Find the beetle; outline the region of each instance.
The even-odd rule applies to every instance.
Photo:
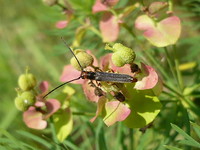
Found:
[[[81,71],[80,76],[69,81],[65,82],[62,84],[56,87],[50,91],[44,96],[42,97],[44,98],[46,97],[57,89],[73,81],[75,81],[81,79],[86,79],[98,81],[112,82],[115,83],[132,83],[137,82],[137,78],[135,78],[131,76],[126,74],[112,73],[107,72],[93,71],[85,71],[83,67],[81,65],[78,59],[72,50],[67,44],[65,40],[61,37],[61,38],[65,45],[70,51],[73,55],[78,63],[79,67],[80,65]],[[122,94],[119,94],[115,97],[120,97],[120,100],[125,98],[121,98],[122,96]]]

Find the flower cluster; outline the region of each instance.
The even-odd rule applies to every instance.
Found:
[[[99,71],[104,72],[109,72],[115,74],[125,74],[137,79],[131,83],[122,83],[115,81],[114,83],[111,79],[111,82],[107,81],[106,82],[87,79],[82,79],[71,82],[77,84],[82,84],[83,90],[87,98],[91,101],[97,103],[97,109],[96,114],[91,120],[92,123],[98,116],[102,116],[104,121],[107,126],[111,126],[118,121],[124,121],[127,126],[133,128],[138,128],[143,127],[153,121],[156,116],[160,111],[161,105],[157,96],[162,90],[162,84],[160,79],[158,75],[155,70],[151,67],[142,63],[141,63],[140,67],[134,63],[135,58],[135,54],[133,50],[119,43],[116,43],[111,47],[107,45],[106,48],[114,51],[114,54],[108,54],[102,57],[99,62],[97,60],[93,54],[88,50],[82,55],[79,54],[80,64],[85,63],[88,59],[88,55],[94,59],[90,61],[89,66],[84,66],[85,70],[93,72]],[[77,61],[75,65],[72,60],[71,62],[72,64],[65,66],[62,74],[60,79],[62,82],[66,82],[70,80],[80,76],[80,69],[77,70],[75,66],[77,65]],[[83,51],[80,52],[83,53]]]
[[[60,103],[59,101],[55,99],[50,99],[46,100],[42,97],[47,93],[48,89],[48,83],[47,81],[43,81],[39,86],[41,93],[38,94],[35,88],[37,84],[36,79],[33,74],[27,72],[29,71],[27,69],[26,73],[21,75],[18,80],[19,88],[17,88],[17,91],[18,95],[15,99],[15,104],[17,109],[21,111],[23,111],[23,119],[25,123],[29,128],[38,129],[43,129],[47,127],[47,122],[46,120],[56,112],[60,107]]]

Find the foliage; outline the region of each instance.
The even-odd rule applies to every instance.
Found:
[[[15,1],[2,1],[0,8],[0,33],[2,37],[0,43],[0,88],[1,94],[0,117],[0,149],[74,149],[125,149],[135,150],[150,149],[161,150],[168,149],[172,150],[187,149],[199,149],[200,145],[199,141],[200,135],[199,119],[200,113],[199,97],[200,93],[200,70],[199,66],[200,42],[199,30],[200,26],[200,13],[199,0],[184,0],[180,1],[166,0],[160,2],[143,0],[139,1],[118,0],[106,1],[102,4],[100,0],[59,0],[59,4],[55,0]],[[36,105],[32,103],[39,102],[48,91],[39,86],[42,81],[47,80],[51,90],[62,82],[67,81],[74,77],[73,67],[69,65],[72,55],[59,37],[63,37],[72,49],[90,50],[88,58],[95,58],[87,64],[92,68],[91,63],[100,60],[95,66],[104,71],[108,71],[107,64],[116,73],[133,74],[125,68],[132,63],[138,64],[141,72],[135,77],[140,80],[133,84],[126,84],[114,86],[106,83],[102,84],[100,88],[105,94],[103,98],[95,98],[86,90],[82,90],[80,85],[69,83],[64,90],[60,89],[50,95],[47,101],[42,100],[43,105]],[[31,101],[26,107],[19,107],[27,116],[27,107],[34,106],[31,111],[37,113],[44,126],[38,126],[40,130],[31,129],[36,125],[26,126],[31,119],[36,119],[30,117],[28,122],[15,107],[14,99],[20,96],[20,103],[29,98],[30,94],[21,94],[31,90]],[[127,99],[120,102],[112,98],[119,90]],[[24,70],[28,65],[31,73],[30,78],[24,75]],[[119,109],[109,117],[118,102]],[[89,85],[81,83],[83,88],[90,89]],[[18,94],[12,90],[19,86]],[[153,84],[153,76],[159,84]],[[33,82],[24,80],[25,78],[33,80]],[[100,99],[102,103],[95,103]],[[112,60],[114,65],[107,61]],[[163,92],[160,91],[163,83]],[[19,85],[17,80],[21,77]],[[120,46],[116,49],[115,44]],[[92,99],[93,103],[87,99]],[[80,71],[74,72],[80,74]]]

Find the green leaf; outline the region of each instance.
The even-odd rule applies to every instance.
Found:
[[[54,113],[53,120],[56,132],[57,137],[59,141],[59,142],[63,142],[66,138],[71,132],[73,128],[73,123],[71,110],[69,108],[59,111],[59,113],[55,114]]]
[[[198,136],[200,139],[200,126],[195,123],[191,122],[191,124],[195,132]]]
[[[141,128],[145,126],[154,120],[158,113],[159,113],[162,106],[157,96],[155,96],[152,90],[135,90],[131,85],[127,84],[126,87],[127,85],[126,89],[129,89],[127,95],[128,99],[127,100],[127,105],[128,103],[130,110],[131,108],[131,112],[130,114],[124,122],[129,128]]]
[[[164,147],[170,150],[183,150],[181,149],[176,147],[164,145]]]
[[[25,137],[35,141],[43,145],[49,149],[52,148],[52,144],[48,142],[42,138],[40,138],[40,137],[33,134],[29,132],[19,130],[19,131],[16,132],[19,133],[19,134],[24,136]]]
[[[188,140],[181,140],[179,143],[181,144],[190,146],[200,148],[200,144],[196,142],[197,143],[192,142]]]
[[[180,141],[181,144],[193,146],[200,148],[200,144],[190,136],[182,130],[182,129],[175,125],[171,123],[172,128],[175,130],[180,134],[186,139],[188,140],[184,140]]]

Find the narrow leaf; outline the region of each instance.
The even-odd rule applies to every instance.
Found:
[[[19,131],[16,132],[23,136],[31,139],[45,146],[50,149],[52,146],[53,145],[42,138],[39,137],[35,135],[28,132],[19,130]]]
[[[191,124],[195,132],[200,139],[200,126],[195,123],[190,122],[192,123]]]
[[[176,147],[165,145],[164,146],[164,147],[170,150],[183,150],[181,149]]]
[[[172,128],[178,132],[179,134],[184,135],[182,136],[188,140],[188,142],[187,142],[183,140],[184,142],[181,144],[187,143],[187,146],[189,144],[198,146],[199,148],[200,146],[200,144],[190,136],[182,130],[182,129],[175,125],[171,123]]]
[[[195,141],[196,142],[192,142],[188,140],[182,140],[178,143],[182,144],[194,147],[200,148],[200,144],[199,143]]]

